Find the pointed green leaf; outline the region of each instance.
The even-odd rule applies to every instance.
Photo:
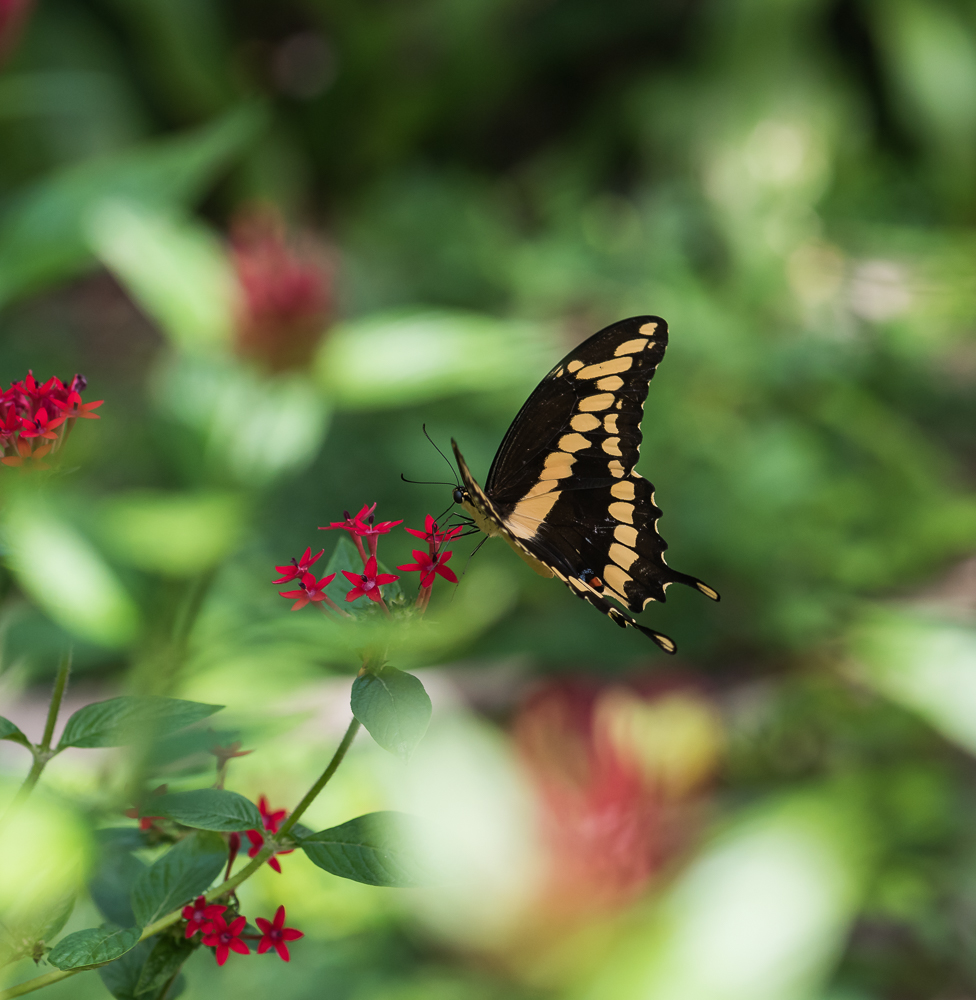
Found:
[[[19,743],[26,747],[30,748],[30,741],[14,723],[0,715],[0,740],[8,740]]]
[[[114,828],[97,831],[96,838],[99,845],[99,855],[96,867],[89,881],[88,889],[94,903],[105,920],[121,927],[130,927],[136,924],[130,901],[133,888],[147,867],[132,851],[145,846],[145,836],[136,828]]]
[[[97,970],[104,985],[116,1000],[155,1000],[151,995],[139,996],[137,990],[143,970],[158,938],[141,942],[122,956]]]
[[[388,666],[370,669],[358,676],[352,685],[351,706],[353,713],[380,746],[404,759],[410,756],[427,730],[431,715],[431,702],[421,682],[413,675]]]
[[[207,889],[223,868],[228,856],[228,848],[223,838],[216,834],[200,831],[179,842],[142,873],[135,885],[132,895],[133,911],[138,924],[145,926],[167,913],[183,905]]]
[[[162,988],[182,966],[196,949],[195,943],[182,938],[178,939],[167,936],[159,936],[144,964],[134,991],[135,995],[146,994]]]
[[[160,206],[186,205],[197,201],[220,171],[252,141],[264,121],[259,108],[242,107],[193,132],[133,147],[112,155],[73,164],[40,180],[31,190],[22,193],[0,220],[0,304],[86,269],[94,262],[85,229],[91,210],[106,197],[124,197]]]
[[[136,639],[142,627],[142,617],[139,607],[119,576],[89,539],[47,502],[25,490],[7,498],[3,513],[3,527],[6,545],[5,561],[27,594],[57,623],[82,638],[113,648],[125,647]],[[58,565],[58,573],[52,575],[45,567]]]
[[[67,721],[58,749],[70,746],[90,748],[127,745],[151,737],[160,737],[176,731],[210,716],[224,707],[170,698],[123,696],[88,705],[74,713]]]
[[[70,893],[53,903],[49,899],[39,908],[30,906],[7,908],[0,926],[0,967],[32,953],[36,943],[49,941],[59,933],[70,916],[75,904],[75,895]]]
[[[248,799],[237,793],[220,789],[201,789],[191,791],[167,794],[153,800],[153,813],[168,817],[184,825],[198,829],[222,832],[239,832],[251,829],[262,829],[263,822],[257,807]]]
[[[139,940],[142,930],[138,927],[122,929],[108,925],[100,928],[91,928],[70,934],[59,942],[48,955],[48,961],[57,968],[64,970],[88,967],[111,961],[131,950]]]
[[[340,825],[300,839],[300,846],[315,865],[337,876],[375,886],[406,888],[424,884],[425,876],[411,846],[410,817],[398,812],[387,811],[367,814]]]

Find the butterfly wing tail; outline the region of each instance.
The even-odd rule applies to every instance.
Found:
[[[669,573],[672,581],[683,584],[699,591],[712,600],[717,602],[721,599],[719,594],[716,590],[697,578],[690,575],[678,572],[668,567]]]
[[[676,643],[668,637],[651,629],[641,625],[628,614],[615,607],[585,584],[572,578],[567,581],[574,593],[599,611],[620,627],[625,628],[632,627],[637,629],[652,640],[665,652],[672,655],[677,651]]]

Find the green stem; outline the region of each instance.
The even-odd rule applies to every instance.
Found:
[[[63,655],[59,666],[45,727],[41,746],[41,750],[45,752],[49,751],[60,707],[69,677],[72,663],[73,650],[69,648]]]
[[[331,778],[341,763],[352,743],[361,725],[357,719],[353,717],[342,740],[325,770],[299,804],[282,825],[277,834],[279,838],[285,836],[294,826]]]
[[[182,666],[185,659],[191,633],[205,602],[206,597],[217,574],[217,568],[215,567],[201,573],[192,584],[184,606],[174,629],[174,637],[175,657],[177,661],[177,669]]]
[[[8,816],[23,803],[36,785],[47,763],[55,754],[51,752],[51,744],[63,696],[69,679],[72,661],[72,650],[70,647],[62,656],[56,677],[41,744],[30,747],[34,758],[29,772],[4,818]]]
[[[276,841],[288,833],[331,778],[344,758],[361,724],[354,718],[351,722],[340,744],[325,770],[276,834]],[[208,903],[228,894],[257,871],[273,856],[276,844],[267,842],[250,863],[234,875],[204,895]],[[88,966],[83,968],[51,972],[19,984],[0,992],[0,1000],[11,1000],[95,967]],[[167,929],[182,919],[182,906],[146,927],[142,932],[139,941],[143,941]]]

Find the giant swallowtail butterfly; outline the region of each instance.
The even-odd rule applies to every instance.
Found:
[[[560,578],[573,592],[622,627],[636,627],[670,654],[676,651],[675,643],[609,603],[609,597],[631,612],[640,612],[652,601],[664,601],[666,588],[676,582],[692,586],[717,602],[719,595],[702,581],[668,567],[663,556],[667,545],[656,529],[661,512],[654,502],[654,486],[635,471],[642,439],[641,424],[649,383],[666,350],[668,334],[666,321],[652,315],[622,320],[596,333],[559,362],[533,391],[508,430],[496,454],[483,489],[476,483],[455,442],[451,441],[464,485],[454,490],[454,498],[487,536],[501,536],[542,576]]]

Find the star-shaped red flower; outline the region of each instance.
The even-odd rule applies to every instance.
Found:
[[[20,432],[20,438],[25,439],[40,437],[50,440],[57,440],[57,435],[54,430],[63,423],[66,417],[53,415],[49,416],[45,408],[41,407],[33,417],[23,417]]]
[[[256,918],[255,923],[262,932],[263,936],[257,947],[258,954],[263,954],[272,948],[276,950],[279,956],[286,962],[290,960],[290,954],[286,942],[304,937],[304,933],[296,929],[285,927],[285,906],[279,906],[272,923],[262,918]]]
[[[299,610],[309,603],[326,600],[325,589],[335,578],[335,572],[319,580],[311,573],[305,573],[301,580],[300,589],[288,592],[279,592],[280,596],[295,600],[292,610]]]
[[[426,588],[431,587],[437,574],[452,583],[458,583],[457,578],[453,571],[444,565],[453,555],[452,551],[443,552],[433,555],[422,550],[412,550],[412,554],[417,562],[398,566],[398,569],[407,572],[421,572],[421,587]]]
[[[251,846],[248,852],[248,857],[253,859],[258,854],[265,844],[265,838],[258,830],[247,830],[246,834],[251,844]],[[276,856],[274,855],[268,860],[269,866],[276,872],[281,873],[281,868]],[[275,854],[286,854],[293,853],[294,848],[276,851]]]
[[[182,917],[188,921],[184,938],[190,939],[199,931],[207,932],[209,929],[208,924],[227,910],[226,906],[206,903],[205,897],[201,895],[191,904],[183,908]]]
[[[100,415],[90,412],[103,404],[104,400],[100,400],[87,403],[82,403],[81,397],[78,391],[69,392],[67,400],[63,402],[52,397],[53,404],[63,411],[66,418],[75,418],[98,419]]]
[[[211,922],[209,930],[204,933],[203,944],[208,947],[214,947],[217,964],[221,967],[226,961],[230,950],[240,954],[250,954],[250,949],[240,937],[246,927],[246,917],[240,915],[228,926],[222,915],[216,915]]]
[[[324,549],[314,556],[311,555],[311,549],[309,546],[297,562],[293,557],[291,565],[275,566],[277,571],[282,574],[280,578],[273,581],[275,585],[287,583],[308,573],[312,565],[322,556]]]
[[[360,537],[369,537],[387,533],[395,526],[402,524],[403,520],[374,523],[372,514],[371,513],[365,522],[358,519],[358,515],[354,522],[356,526],[354,530]]]
[[[400,578],[396,574],[377,574],[377,561],[374,555],[366,562],[363,573],[359,574],[343,570],[343,574],[354,586],[346,596],[346,601],[352,601],[364,596],[375,602],[380,602],[382,598],[380,587]]]
[[[415,537],[425,540],[428,544],[432,552],[436,552],[445,543],[461,533],[463,525],[444,531],[439,531],[437,522],[428,514],[425,520],[425,531],[408,528],[403,529]]]
[[[261,815],[265,829],[272,833],[277,833],[281,823],[287,815],[287,810],[283,809],[272,811],[269,809],[267,797],[263,795],[259,797],[258,808]]]
[[[340,522],[332,522],[327,526],[322,526],[317,530],[330,530],[343,529],[355,534],[359,534],[358,523],[364,521],[373,515],[377,505],[375,502],[372,506],[364,505],[358,513],[354,515],[350,515],[348,511],[344,511],[345,516],[345,520]]]

